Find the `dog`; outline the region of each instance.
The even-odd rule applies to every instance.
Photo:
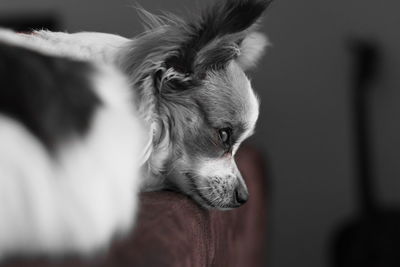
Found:
[[[132,228],[138,204],[137,192],[167,189],[182,192],[204,207],[224,210],[239,207],[248,200],[248,190],[234,160],[234,156],[241,142],[252,134],[259,114],[259,102],[245,73],[256,65],[268,42],[266,37],[257,31],[257,22],[271,1],[264,0],[224,0],[217,3],[204,11],[198,18],[183,19],[171,14],[156,16],[138,7],[139,13],[146,27],[144,33],[132,39],[110,34],[88,32],[72,33],[37,31],[27,34],[0,29],[0,260],[15,255],[56,257],[70,254],[89,255],[107,247],[115,237],[123,235]]]

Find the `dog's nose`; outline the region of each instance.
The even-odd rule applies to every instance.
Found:
[[[249,194],[247,188],[243,186],[239,185],[235,190],[235,196],[237,203],[241,205],[247,202],[248,198],[249,198]]]

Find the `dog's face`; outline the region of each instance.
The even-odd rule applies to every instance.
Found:
[[[145,11],[141,15],[146,18],[147,32],[132,43],[124,68],[132,75],[132,83],[138,88],[138,104],[143,110],[154,109],[159,123],[157,134],[155,134],[154,149],[150,165],[152,173],[163,175],[172,187],[189,195],[204,207],[226,209],[237,207],[246,202],[248,195],[247,188],[234,160],[234,156],[241,142],[252,134],[258,115],[259,104],[245,72],[257,63],[267,43],[265,36],[255,31],[255,24],[271,0],[219,0],[200,17],[184,20],[174,17],[157,17]]]
[[[173,138],[174,151],[179,151],[169,166],[174,166],[168,179],[182,191],[189,195],[204,207],[212,208],[227,209],[238,207],[247,201],[248,193],[246,185],[235,163],[234,156],[241,142],[252,134],[258,115],[259,103],[243,70],[236,62],[232,61],[223,70],[211,70],[206,73],[201,86],[185,92],[184,96],[180,96],[182,105],[174,118],[175,127],[171,129]]]

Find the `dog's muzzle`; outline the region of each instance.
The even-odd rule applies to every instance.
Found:
[[[239,207],[248,201],[249,197],[249,193],[246,185],[243,179],[240,174],[236,177],[232,179],[232,176],[224,177],[215,177],[201,180],[204,182],[200,183],[198,181],[200,177],[192,174],[186,174],[190,182],[191,186],[191,195],[198,203],[207,208],[215,208],[225,210]]]

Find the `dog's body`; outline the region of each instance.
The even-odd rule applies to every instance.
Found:
[[[145,33],[133,39],[102,33],[78,33],[74,34],[40,31],[29,34],[20,34],[0,29],[0,259],[14,254],[59,256],[68,253],[89,254],[107,245],[114,236],[128,231],[132,225],[137,205],[137,192],[168,188],[183,192],[206,208],[228,209],[238,207],[248,199],[247,188],[236,166],[233,157],[240,143],[252,133],[258,116],[258,101],[244,72],[256,63],[266,44],[266,37],[254,31],[254,24],[268,4],[266,0],[236,0],[217,5],[202,16],[198,21],[189,22],[170,16],[160,18],[141,10],[146,19],[148,28]]]

